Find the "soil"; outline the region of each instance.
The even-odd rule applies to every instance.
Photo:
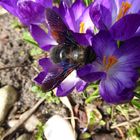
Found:
[[[14,29],[12,28],[12,24],[16,19],[12,16],[8,14],[6,14],[1,16],[0,17],[0,67],[11,66],[18,66],[15,68],[1,70],[0,75],[0,85],[1,87],[5,85],[11,85],[17,89],[21,103],[26,104],[26,106],[33,106],[35,102],[35,97],[30,91],[30,87],[32,86],[33,82],[32,80],[33,78],[36,74],[35,70],[31,67],[32,60],[29,54],[29,49],[30,51],[31,46],[27,45],[22,39],[22,34],[24,29]],[[19,66],[24,66],[22,67],[17,67]]]

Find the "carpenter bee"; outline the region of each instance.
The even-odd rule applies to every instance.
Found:
[[[47,8],[46,11],[46,18],[51,34],[56,41],[57,41],[58,45],[52,47],[52,48],[50,51],[50,58],[54,64],[55,64],[59,67],[58,68],[57,72],[53,73],[53,72],[48,75],[47,76],[44,80],[42,86],[43,89],[49,91],[53,89],[59,85],[72,71],[77,69],[87,64],[91,63],[96,59],[96,55],[94,51],[92,50],[90,46],[88,46],[84,47],[79,44],[74,37],[73,32],[73,31],[69,29],[62,19],[53,9]]]

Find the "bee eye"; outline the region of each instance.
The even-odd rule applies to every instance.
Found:
[[[61,50],[59,55],[60,57],[60,59],[64,60],[62,59],[66,58],[66,54],[65,50]]]

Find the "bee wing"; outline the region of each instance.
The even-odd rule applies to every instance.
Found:
[[[75,43],[75,40],[72,35],[72,31],[68,29],[66,25],[62,19],[53,9],[47,8],[46,13],[46,18],[50,28],[51,32],[51,33],[53,37],[59,44],[64,44],[62,43],[69,44]]]
[[[58,69],[59,70],[55,73],[53,73],[53,72],[48,74],[44,80],[42,85],[42,89],[46,91],[49,91],[55,88],[69,75],[77,66],[73,66],[75,65],[71,66],[67,66],[67,68],[65,68],[65,67],[61,69],[62,68]]]

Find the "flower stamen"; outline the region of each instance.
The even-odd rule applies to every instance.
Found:
[[[132,5],[130,3],[126,2],[122,2],[122,4],[120,8],[119,13],[116,20],[118,20],[124,16],[125,16],[127,12],[131,7]]]
[[[79,31],[80,33],[84,33],[85,23],[83,22],[80,23],[80,27]]]
[[[107,71],[108,71],[110,67],[111,67],[116,63],[117,63],[118,60],[117,59],[115,56],[109,56],[108,59],[105,55],[103,58],[103,64],[106,72]]]

